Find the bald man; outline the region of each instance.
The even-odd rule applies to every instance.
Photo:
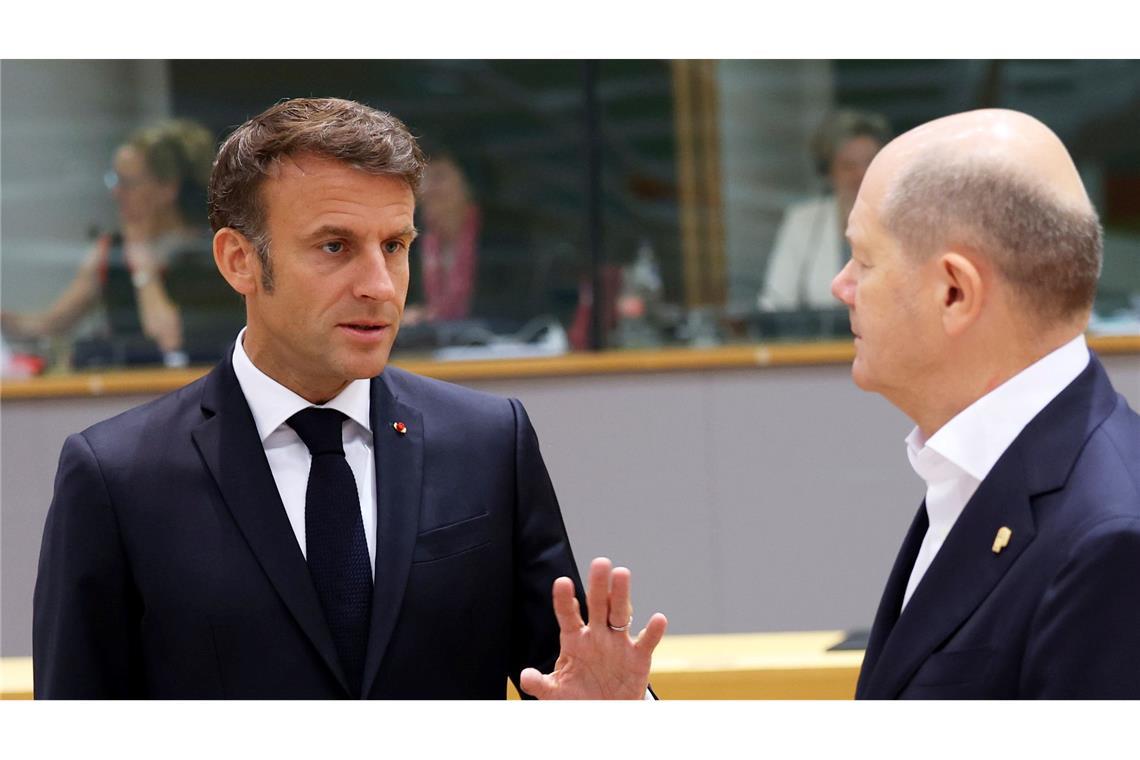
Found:
[[[832,283],[832,293],[848,307],[855,340],[853,379],[860,388],[881,394],[917,424],[906,442],[911,465],[926,484],[926,497],[904,539],[876,614],[857,690],[857,698],[1140,698],[1140,419],[1115,391],[1084,339],[1100,268],[1101,240],[1099,222],[1066,148],[1048,128],[1028,115],[987,109],[938,119],[902,135],[878,154],[866,174],[847,225],[852,257]]]

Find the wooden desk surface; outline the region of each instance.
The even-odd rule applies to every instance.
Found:
[[[663,699],[852,699],[863,651],[827,652],[827,648],[844,639],[841,631],[812,632],[666,636],[656,651],[651,679],[656,693]],[[31,657],[0,658],[0,699],[31,699],[33,686]],[[518,698],[511,686],[510,696]]]
[[[651,678],[654,690],[661,699],[852,699],[864,653],[860,650],[829,652],[828,648],[842,641],[845,635],[842,631],[665,636],[655,653]]]
[[[0,659],[0,700],[23,699],[31,699],[33,687],[32,657],[9,657]]]
[[[559,377],[753,367],[848,363],[854,355],[851,341],[794,344],[738,345],[709,348],[673,348],[576,352],[554,357],[443,361],[394,358],[392,364],[417,374],[453,382],[512,378]],[[210,367],[191,367],[183,369],[116,369],[99,372],[77,372],[22,379],[8,379],[0,383],[0,398],[11,399],[163,393],[182,387],[208,372]]]
[[[667,348],[574,353],[548,358],[441,361],[395,359],[392,364],[418,374],[454,382],[495,379],[605,375],[839,364],[849,364],[855,355],[851,340],[731,345],[708,348]],[[178,389],[208,372],[208,366],[182,369],[132,369],[53,375],[20,380],[8,379],[0,383],[0,399],[50,398],[163,393]],[[1140,335],[1089,337],[1089,345],[1102,355],[1140,353]]]

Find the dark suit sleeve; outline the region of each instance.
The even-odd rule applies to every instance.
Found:
[[[1140,698],[1140,522],[1134,518],[1118,518],[1099,524],[1076,544],[1068,562],[1051,583],[1030,626],[1029,640],[1022,672],[1023,696],[1056,699],[1091,698]]]
[[[110,498],[94,451],[81,433],[68,437],[61,454],[53,499],[47,517],[39,561],[33,608],[33,656],[35,697],[40,698],[122,698],[139,696],[138,637],[138,606]]]
[[[553,611],[551,595],[553,581],[559,576],[568,576],[574,581],[583,615],[586,609],[582,583],[574,560],[556,496],[539,449],[536,433],[522,405],[512,398],[511,404],[515,414],[516,440],[515,579],[510,675],[517,689],[519,673],[524,667],[534,667],[545,673],[552,671],[560,648],[558,626]]]

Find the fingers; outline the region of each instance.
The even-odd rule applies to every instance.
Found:
[[[561,631],[567,633],[576,631],[583,627],[584,623],[580,613],[580,605],[575,595],[573,581],[566,577],[560,577],[554,581],[552,591],[553,609]]]
[[[609,598],[608,622],[611,627],[622,627],[628,625],[632,617],[632,606],[630,593],[631,585],[631,574],[628,568],[618,567],[613,570],[611,576],[611,586]]]
[[[521,672],[519,682],[520,687],[525,693],[537,698],[542,699],[548,698],[554,687],[552,676],[543,675],[536,668],[526,668]]]
[[[651,655],[654,650],[663,638],[667,628],[667,619],[662,613],[655,613],[651,618],[644,629],[639,633],[634,647],[647,655]]]
[[[586,596],[587,600],[588,619],[592,625],[604,625],[608,616],[610,579],[612,564],[608,558],[600,557],[593,560],[589,570]]]

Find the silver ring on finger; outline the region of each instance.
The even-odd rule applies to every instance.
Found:
[[[607,618],[607,626],[611,631],[618,632],[625,632],[629,630],[631,626],[632,622],[632,614],[629,619],[625,625],[621,626],[615,626],[609,623],[609,621]]]

